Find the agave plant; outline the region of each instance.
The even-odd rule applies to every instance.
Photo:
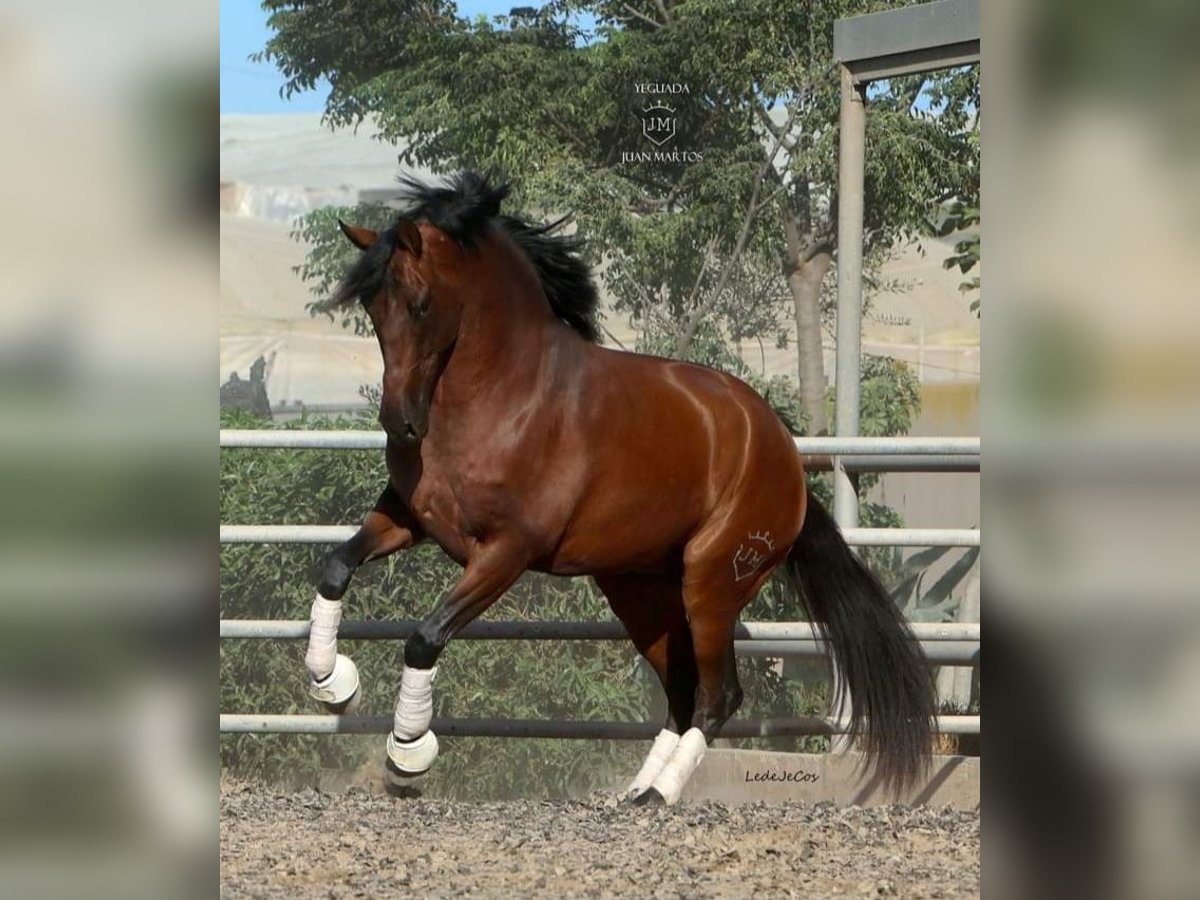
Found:
[[[953,596],[955,588],[964,580],[979,558],[979,547],[970,547],[956,560],[929,586],[925,586],[927,578],[938,562],[957,547],[933,547],[918,552],[901,561],[898,552],[892,569],[894,584],[889,593],[910,622],[951,622],[961,599]]]

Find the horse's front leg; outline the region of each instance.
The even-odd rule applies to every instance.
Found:
[[[420,538],[420,530],[389,484],[354,536],[334,549],[325,557],[317,578],[318,595],[312,607],[308,648],[305,661],[310,677],[309,693],[331,712],[342,713],[357,702],[359,691],[359,679],[357,669],[349,658],[337,653],[337,635],[342,613],[341,599],[355,570],[366,561],[383,557],[411,546]]]
[[[429,727],[432,719],[432,685],[437,669],[437,659],[451,638],[493,604],[519,577],[528,563],[529,554],[515,544],[496,541],[477,546],[468,559],[463,577],[437,604],[408,640],[405,647],[405,664],[394,714],[393,730],[387,740],[388,772],[393,784],[404,786],[425,774],[439,752],[436,737]]]

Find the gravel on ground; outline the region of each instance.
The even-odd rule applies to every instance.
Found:
[[[220,844],[223,898],[480,897],[866,897],[957,898],[979,896],[979,812],[919,807],[838,808],[831,805],[728,805],[706,802],[666,808],[633,807],[603,793],[572,801],[471,802],[399,797],[356,786],[334,793],[284,790],[223,778],[221,789]]]

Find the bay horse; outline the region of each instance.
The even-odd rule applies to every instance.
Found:
[[[335,648],[342,599],[356,567],[430,538],[465,569],[460,581],[430,610],[408,642],[386,765],[395,781],[422,775],[438,754],[431,723],[433,674],[446,643],[493,604],[526,570],[594,578],[637,649],[656,672],[667,697],[668,719],[626,795],[635,802],[675,803],[707,746],[742,702],[732,639],[737,616],[781,565],[818,625],[850,694],[849,731],[863,736],[868,759],[884,784],[899,789],[915,780],[928,760],[934,693],[920,651],[892,600],[846,544],[833,520],[807,490],[804,470],[791,435],[769,405],[738,378],[699,365],[598,347],[596,290],[575,238],[500,212],[509,187],[465,171],[433,186],[402,178],[408,207],[382,233],[338,222],[347,239],[363,253],[341,280],[326,308],[361,302],[375,330],[384,364],[379,420],[387,436],[388,484],[356,534],[328,555],[320,571],[307,659],[313,696],[337,710],[357,695],[357,671]]]

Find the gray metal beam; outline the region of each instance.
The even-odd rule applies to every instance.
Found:
[[[837,305],[835,375],[835,432],[839,438],[856,437],[859,431],[860,398],[863,240],[866,120],[864,89],[854,83],[848,70],[843,66],[841,70],[841,97],[838,176]],[[843,532],[858,525],[858,497],[849,473],[834,464],[834,517]]]
[[[975,41],[938,48],[913,51],[844,64],[857,85],[872,81],[975,64],[980,61],[980,41]]]
[[[980,0],[940,0],[934,2],[838,20],[834,24],[834,58],[851,70],[857,82],[978,62],[980,38]]]

